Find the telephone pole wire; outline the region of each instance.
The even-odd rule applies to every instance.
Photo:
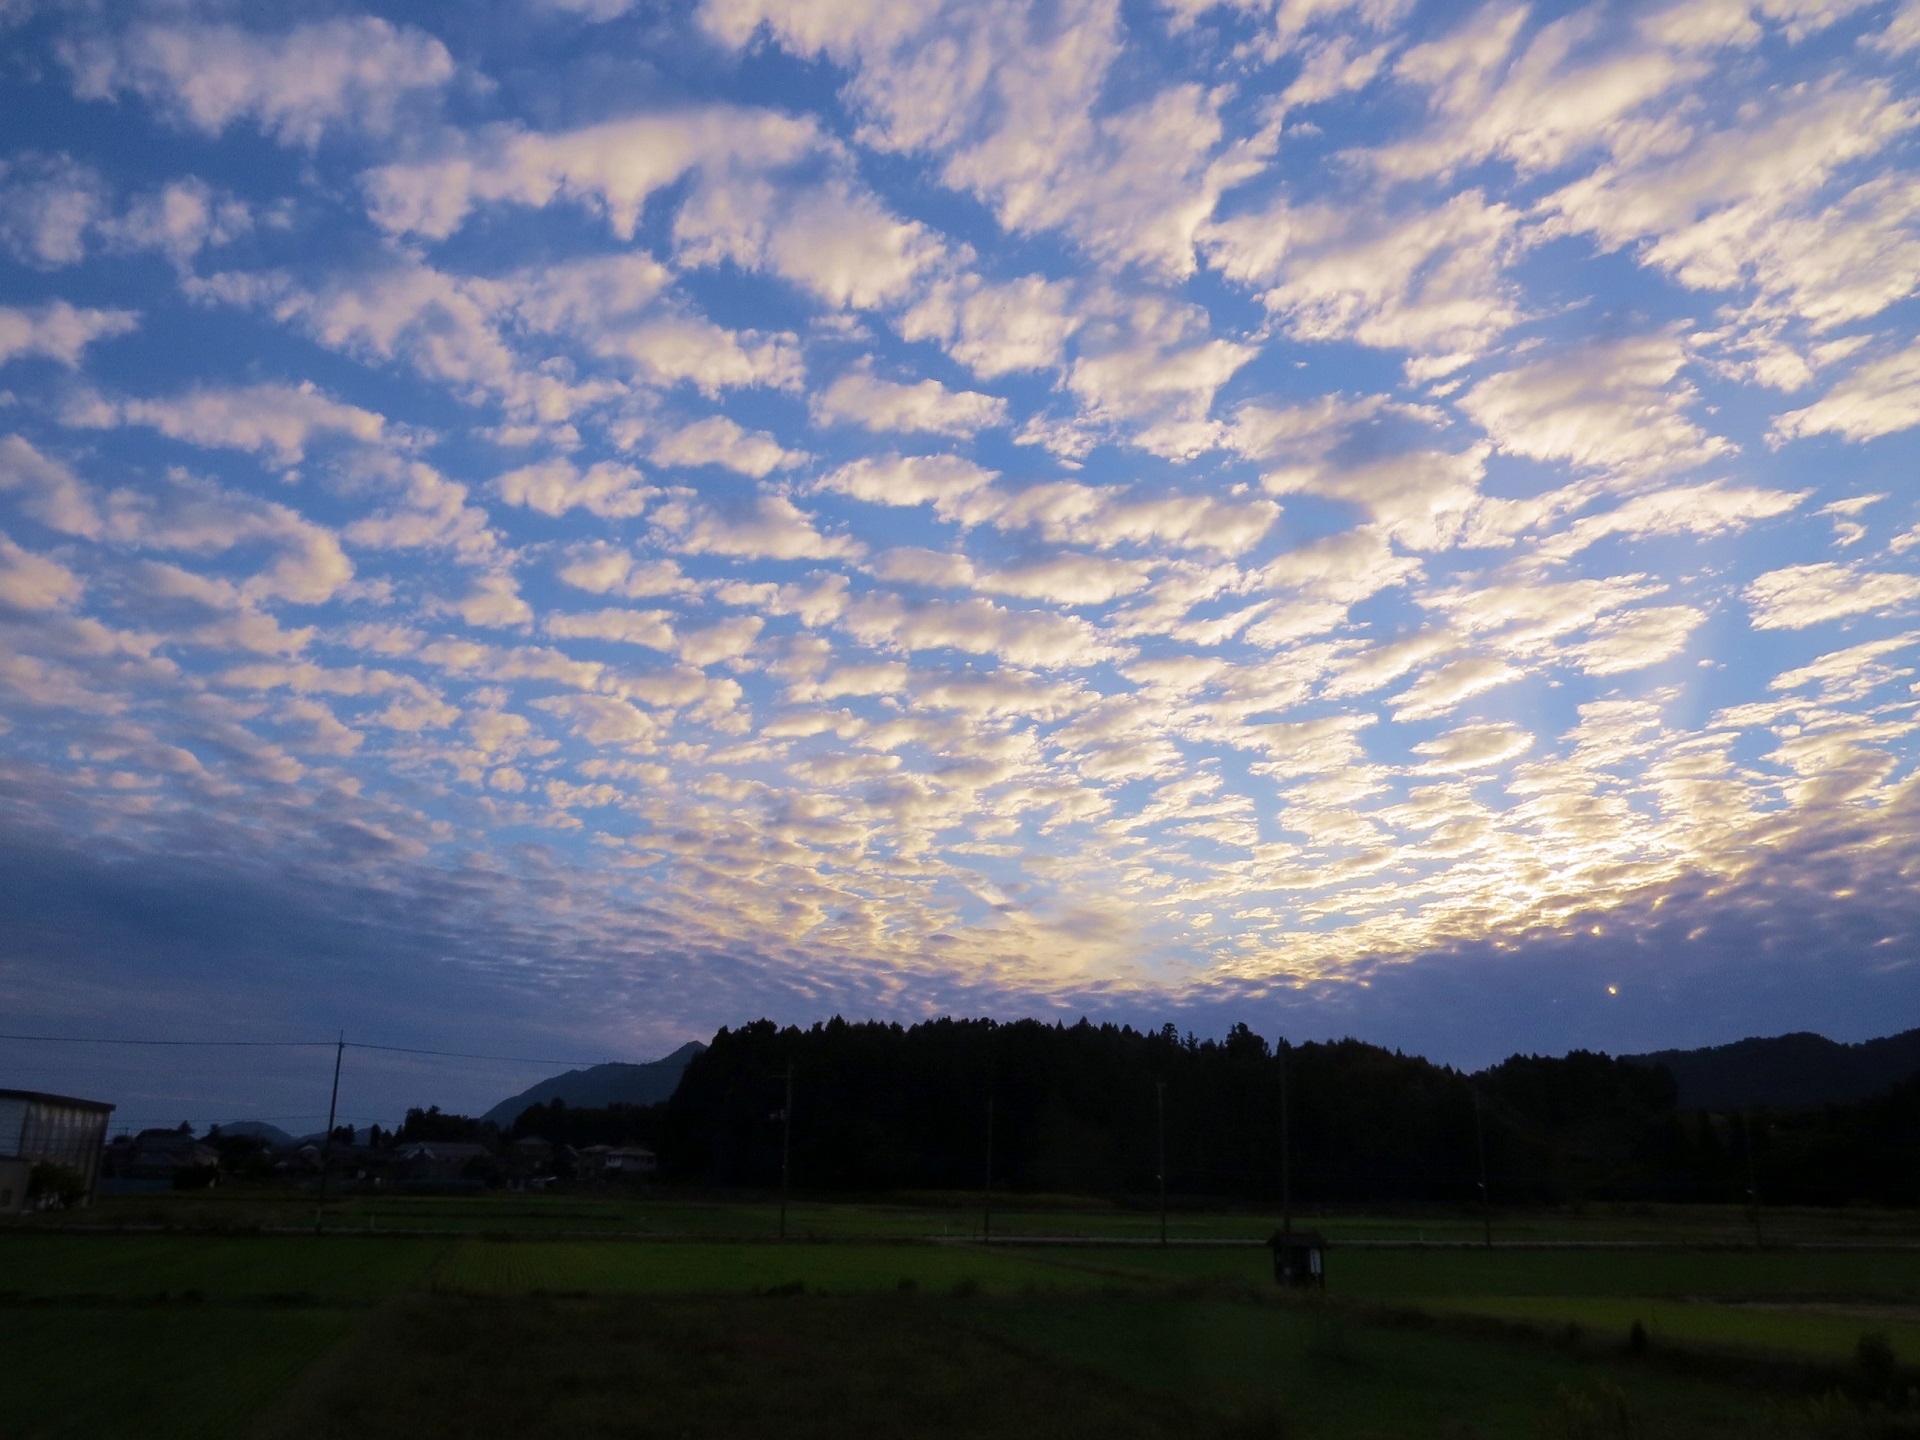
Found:
[[[327,1199],[330,1168],[330,1156],[337,1113],[338,1090],[345,1045],[343,1029],[336,1040],[336,1061],[333,1074],[326,1133],[323,1140],[321,1155],[321,1170],[318,1205],[315,1216],[315,1232],[319,1232],[322,1226],[325,1206]]]
[[[1491,1216],[1490,1193],[1487,1181],[1486,1157],[1484,1140],[1483,1097],[1478,1087],[1474,1087],[1473,1091],[1478,1171],[1478,1181],[1483,1219],[1484,1235],[1484,1248],[1491,1250]]]
[[[779,1239],[784,1240],[787,1234],[787,1225],[790,1179],[790,1153],[791,1123],[793,1104],[793,1066],[790,1060],[785,1071],[785,1099],[782,1113],[783,1127],[779,1224]]]
[[[1158,1145],[1158,1175],[1160,1222],[1160,1244],[1163,1249],[1168,1246],[1166,1176],[1164,1080],[1156,1081]]]
[[[983,1192],[983,1243],[991,1244],[991,1203],[993,1171],[994,1115],[994,1097],[990,1092],[987,1110],[987,1138],[985,1184]]]

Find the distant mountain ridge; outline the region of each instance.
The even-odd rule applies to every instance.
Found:
[[[1855,1044],[1837,1043],[1814,1033],[1800,1032],[1769,1038],[1750,1038],[1724,1045],[1693,1050],[1673,1050],[1619,1057],[1631,1063],[1666,1066],[1677,1082],[1679,1109],[1729,1110],[1756,1107],[1785,1109],[1849,1103],[1882,1094],[1920,1072],[1920,1028]]]
[[[281,1148],[291,1147],[295,1142],[295,1136],[277,1126],[263,1121],[240,1120],[221,1123],[216,1126],[224,1136],[248,1137],[260,1140],[271,1146]]]
[[[610,1063],[567,1072],[543,1081],[491,1108],[480,1118],[506,1129],[529,1107],[559,1099],[571,1108],[601,1108],[614,1104],[650,1105],[671,1098],[688,1063],[708,1048],[702,1042],[691,1041],[660,1060],[644,1064]]]

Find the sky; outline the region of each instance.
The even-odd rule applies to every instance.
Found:
[[[327,1039],[529,1057],[645,1060],[749,1018],[1029,1016],[1370,1039],[1464,1065],[1582,1045],[1627,1052],[1807,1029],[1856,1040],[1920,1022],[1915,644],[1919,637],[1920,0],[1456,5],[1387,0],[546,0],[411,6],[3,3],[0,34],[0,1003],[8,1032],[152,1038]],[[0,1081],[122,1097],[124,1120],[310,1113],[330,1051],[149,1051],[0,1040]],[[406,1102],[480,1107],[554,1069],[349,1053],[348,1110],[389,1121]]]

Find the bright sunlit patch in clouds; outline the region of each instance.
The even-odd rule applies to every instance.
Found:
[[[1443,973],[1469,951],[1550,958],[1562,941],[1668,968],[1786,956],[1779,1009],[1910,963],[1907,868],[1920,861],[1915,782],[1920,219],[1912,7],[1295,5],[704,0],[667,18],[614,3],[311,18],[293,7],[16,16],[0,190],[0,788],[8,846],[263,871],[311,894],[413,896],[393,1003],[454,984],[419,953],[613,1035],[639,1015],[662,1037],[755,1012],[1141,1005],[1386,992],[1383,974]],[[9,954],[22,1005],[76,1004],[32,949]],[[1630,974],[1638,1024],[1711,1026]],[[1569,1008],[1605,1009],[1587,972],[1565,982]],[[1784,941],[1826,914],[1817,956]]]

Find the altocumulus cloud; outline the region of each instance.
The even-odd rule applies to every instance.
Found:
[[[0,966],[9,1011],[53,1026],[130,1008],[180,1028],[373,1026],[392,1039],[521,1033],[554,1049],[643,1054],[750,1014],[1028,1012],[1356,1029],[1460,1059],[1531,1045],[1696,1043],[1804,1022],[1859,1035],[1920,998],[1908,870],[1920,860],[1916,803],[1920,217],[1911,5],[1457,7],[948,0],[874,16],[836,0],[702,0],[667,19],[618,3],[549,4],[513,18],[302,14],[275,4],[207,20],[171,4],[18,18],[0,175],[0,851],[11,901]]]

